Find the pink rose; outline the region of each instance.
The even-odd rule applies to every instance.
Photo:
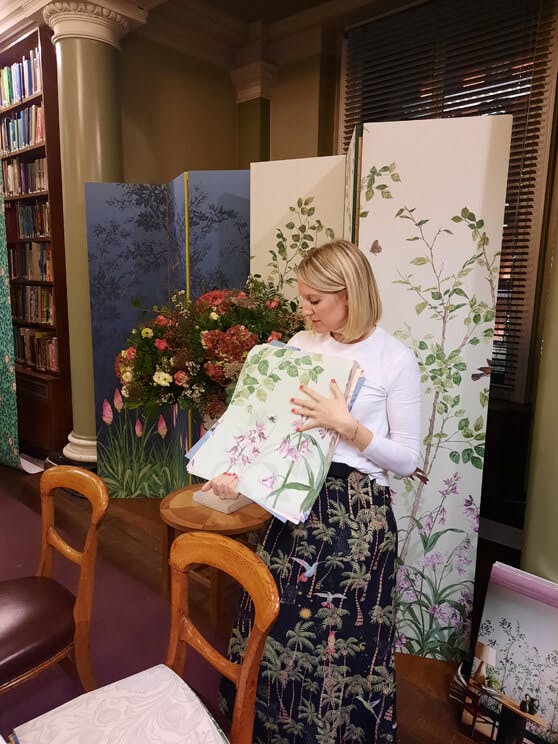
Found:
[[[275,299],[273,300],[269,300],[265,303],[267,308],[270,309],[274,309],[279,306],[279,301]]]
[[[281,333],[276,331],[272,331],[272,332],[268,338],[267,341],[268,343],[274,340],[280,340],[281,338]]]
[[[164,316],[160,314],[159,313],[154,320],[154,325],[161,326],[161,327],[168,326],[169,324],[169,320]]]
[[[136,355],[136,348],[132,346],[129,346],[124,352],[125,358],[130,361],[135,359]]]
[[[168,346],[168,342],[163,339],[157,338],[154,343],[155,347],[160,351],[164,351]]]

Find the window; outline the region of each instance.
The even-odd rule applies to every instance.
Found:
[[[514,115],[492,364],[491,391],[496,397],[524,404],[529,398],[528,373],[536,305],[537,280],[550,149],[558,57],[556,31],[558,0],[432,0],[409,9],[363,23],[346,31],[342,100],[343,114],[340,130],[340,149],[345,152],[355,125],[363,122],[505,113]]]

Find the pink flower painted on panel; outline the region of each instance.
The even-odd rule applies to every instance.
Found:
[[[123,407],[123,401],[120,390],[116,388],[114,393],[113,402],[114,407],[117,412],[120,413]]]
[[[113,420],[113,412],[110,404],[107,399],[104,399],[102,409],[102,419],[105,424],[110,425]]]
[[[162,413],[159,417],[157,426],[157,430],[160,436],[164,439],[166,436],[168,431],[167,427],[166,422]]]
[[[143,431],[143,426],[140,418],[136,418],[135,429],[135,433],[138,438],[142,437]]]
[[[163,351],[168,348],[168,344],[166,340],[158,338],[157,338],[154,343],[155,347],[160,351]]]

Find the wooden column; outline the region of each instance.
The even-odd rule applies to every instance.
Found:
[[[128,31],[130,20],[141,21],[145,15],[142,10],[131,20],[107,5],[75,2],[54,2],[43,10],[44,20],[54,31],[53,42],[56,48],[59,100],[60,139],[66,261],[73,418],[73,428],[63,453],[70,461],[96,462],[96,431],[94,401],[93,364],[84,184],[88,182],[123,181],[121,128],[117,60],[119,38]]]
[[[249,168],[251,162],[266,161],[270,156],[270,101],[272,84],[275,66],[267,62],[260,61],[247,64],[232,71],[232,79],[236,88],[238,109],[237,124],[237,152],[236,163],[238,168]]]

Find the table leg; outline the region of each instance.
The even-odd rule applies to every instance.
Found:
[[[175,529],[167,524],[163,523],[163,535],[162,558],[162,591],[167,597],[170,593],[170,570],[169,561],[170,547],[175,537]]]
[[[498,732],[496,742],[499,744],[522,744],[524,737],[526,726],[526,719],[522,716],[507,708],[502,706],[498,727]]]

